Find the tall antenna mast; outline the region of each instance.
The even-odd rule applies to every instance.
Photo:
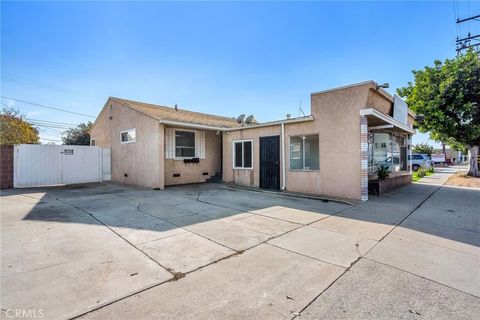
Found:
[[[304,117],[305,115],[305,114],[302,108],[302,102],[300,99],[299,110],[299,114],[298,112],[299,116],[299,118],[302,113]]]

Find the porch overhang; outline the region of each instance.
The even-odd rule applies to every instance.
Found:
[[[373,108],[367,108],[359,110],[361,116],[367,116],[368,128],[387,129],[390,131],[407,134],[415,134],[415,130],[404,124],[394,119],[393,118],[382,113]]]

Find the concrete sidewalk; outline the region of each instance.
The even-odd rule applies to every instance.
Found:
[[[480,312],[479,248],[480,230],[479,224],[480,190],[467,190],[441,186],[453,172],[446,168],[417,183],[354,206],[341,204],[204,185],[174,187],[161,192],[119,185],[95,185],[81,188],[15,191],[2,197],[2,318],[9,308],[42,308],[48,319],[86,318],[91,319],[291,319],[296,317],[311,319],[474,319]]]
[[[301,313],[301,318],[310,319],[447,319],[476,319],[480,313],[480,210],[480,190],[466,190],[442,186],[452,172],[447,167],[413,185],[392,194],[389,199],[394,208],[398,209],[395,214],[386,214],[392,223],[401,222],[398,226],[390,228],[386,234],[382,232],[376,233],[380,241],[347,272]],[[378,208],[383,199],[374,199],[363,206],[358,206],[340,214],[352,217],[359,215],[371,215],[373,210],[364,210],[365,207]],[[325,223],[337,217],[332,217],[320,222]],[[352,228],[353,232],[358,232],[359,228]],[[373,232],[365,232],[367,236]]]

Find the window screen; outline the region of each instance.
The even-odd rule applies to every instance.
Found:
[[[313,135],[309,136],[305,136],[304,142],[305,156],[305,168],[303,169],[310,170],[319,170],[319,139],[318,135]]]
[[[178,157],[195,157],[195,134],[194,132],[186,131],[175,131],[175,156]]]
[[[234,143],[234,168],[252,168],[252,141],[237,141],[235,142]]]
[[[242,153],[243,143],[241,142],[235,142],[235,151],[234,149],[235,155],[235,167],[243,167],[243,161]]]
[[[302,137],[298,136],[295,136],[290,138],[290,168],[293,169],[303,169],[303,141]]]
[[[250,141],[246,141],[242,144],[244,144],[243,159],[244,162],[243,167],[247,168],[251,168],[252,166],[252,142]]]
[[[290,169],[305,170],[319,170],[319,135],[309,135],[307,136],[294,136],[290,137]]]

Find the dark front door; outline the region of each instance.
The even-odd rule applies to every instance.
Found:
[[[270,136],[268,137],[260,137],[260,188],[269,189],[273,189],[280,190],[280,136]]]

